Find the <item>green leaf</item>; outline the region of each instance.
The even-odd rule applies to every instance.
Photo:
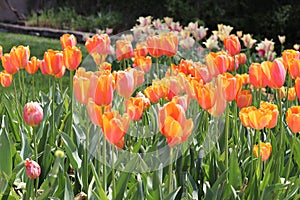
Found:
[[[229,183],[236,189],[240,188],[242,184],[242,177],[241,172],[239,166],[237,154],[235,149],[233,149],[231,155],[230,153],[229,164],[230,162],[229,169]]]
[[[9,137],[6,130],[5,131],[4,127],[1,127],[0,132],[0,153],[1,151],[0,158],[0,182],[6,182],[10,178],[12,171],[12,163],[11,146]],[[2,124],[4,122],[5,118],[5,116],[3,116],[2,120]],[[1,191],[0,191],[1,193],[3,192]]]
[[[174,200],[179,191],[181,187],[178,187],[175,191],[171,192],[166,198],[163,199],[167,200]]]
[[[92,192],[95,196],[99,196],[99,199],[104,200],[108,200],[108,198],[106,194],[101,185],[100,179],[97,173],[93,164],[91,163],[89,166],[89,167],[92,171],[93,176],[95,179],[95,181],[97,189],[97,193],[96,194],[98,195],[95,195],[95,193],[93,190]]]
[[[66,180],[64,193],[64,199],[74,199],[74,196],[72,187],[70,181],[68,177],[68,175],[69,174],[65,173]]]
[[[76,146],[71,139],[66,133],[61,132],[60,135],[62,138],[64,142],[64,148],[66,151],[67,156],[70,160],[70,162],[73,168],[76,170],[81,167],[82,160],[79,157],[78,152]]]

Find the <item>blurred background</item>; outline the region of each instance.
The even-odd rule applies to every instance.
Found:
[[[274,42],[278,42],[278,35],[286,35],[286,39],[285,48],[292,48],[293,44],[300,43],[300,29],[298,23],[300,20],[300,0],[233,0],[229,1],[219,0],[134,0],[127,1],[111,0],[87,0],[83,1],[77,0],[0,0],[0,19],[4,22],[17,23],[32,26],[48,27],[93,32],[98,29],[113,28],[113,33],[115,34],[131,28],[137,23],[136,21],[139,16],[153,16],[154,19],[168,16],[179,22],[184,26],[191,22],[198,21],[200,25],[203,25],[211,31],[217,29],[217,24],[222,24],[229,25],[234,27],[234,32],[241,30],[245,33],[253,34],[253,37],[259,40],[263,40],[264,38],[273,39]]]

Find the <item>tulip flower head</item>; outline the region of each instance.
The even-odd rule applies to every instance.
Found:
[[[71,47],[76,46],[77,42],[77,41],[76,37],[72,34],[64,34],[60,37],[60,41],[62,46],[62,50],[63,50],[67,47]]]
[[[0,82],[3,87],[9,87],[11,85],[13,78],[12,74],[7,73],[5,70],[1,72],[0,73]]]
[[[26,124],[30,126],[36,126],[40,124],[42,122],[43,118],[43,110],[39,103],[37,102],[29,102],[24,106],[23,113],[23,117]]]
[[[293,133],[295,133],[300,132],[300,122],[299,124],[300,118],[300,106],[293,106],[289,108],[286,113],[286,120],[289,127]]]
[[[35,179],[40,176],[41,172],[41,169],[39,164],[35,161],[31,160],[27,158],[24,162],[25,168],[26,168],[26,172],[27,176],[31,179]]]
[[[260,142],[260,154],[262,161],[264,161],[268,160],[272,152],[272,147],[270,143],[268,143]],[[254,155],[257,157],[258,157],[258,147],[259,149],[258,145],[254,145],[253,150]]]
[[[239,39],[237,36],[232,34],[232,35],[229,36],[224,39],[224,45],[226,49],[229,53],[229,54],[233,56],[238,54],[239,52],[240,54],[241,48],[241,47]]]

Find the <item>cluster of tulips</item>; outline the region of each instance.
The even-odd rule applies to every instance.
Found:
[[[13,77],[19,70],[24,68],[28,73],[33,74],[39,69],[43,75],[50,75],[56,78],[61,78],[67,69],[71,71],[76,70],[75,74],[72,78],[72,90],[77,101],[85,106],[89,117],[93,124],[100,127],[107,141],[119,149],[125,148],[125,135],[132,121],[140,121],[151,106],[157,108],[159,130],[162,135],[166,137],[166,142],[171,148],[186,141],[195,129],[193,119],[188,117],[187,111],[192,100],[198,102],[200,110],[216,117],[225,113],[226,119],[226,130],[225,162],[228,169],[228,150],[229,108],[233,108],[233,131],[237,131],[236,122],[240,120],[245,129],[258,132],[262,130],[268,130],[278,127],[282,136],[283,127],[283,119],[287,122],[289,129],[295,134],[300,131],[300,108],[297,104],[296,98],[300,99],[300,53],[296,50],[284,50],[281,57],[275,58],[274,45],[272,41],[266,40],[258,44],[256,49],[260,59],[254,60],[249,55],[250,50],[256,42],[249,34],[231,34],[232,27],[219,24],[218,29],[203,43],[209,51],[206,55],[203,48],[197,48],[197,53],[202,53],[204,59],[199,61],[183,59],[179,60],[175,59],[181,48],[188,50],[194,45],[195,41],[200,42],[205,38],[207,29],[199,27],[197,23],[190,23],[187,27],[183,28],[169,18],[165,18],[165,23],[156,20],[152,22],[150,18],[139,18],[140,24],[133,28],[133,38],[145,39],[135,43],[128,36],[116,41],[114,49],[109,34],[96,34],[86,40],[85,46],[88,52],[98,67],[97,71],[88,71],[83,67],[79,67],[82,60],[82,53],[77,46],[75,35],[66,34],[61,37],[62,51],[50,50],[44,53],[43,61],[31,56],[29,47],[20,46],[11,48],[10,53],[0,54],[4,71],[0,72],[0,81],[3,87],[8,87],[12,83]],[[256,141],[251,144],[254,155],[263,161],[268,160],[272,152],[271,137],[262,139],[259,135]],[[37,126],[43,118],[38,104],[30,105],[29,113],[34,109],[38,114],[28,120],[30,114],[24,114],[24,121],[30,126]],[[42,171],[34,160],[25,160],[26,171],[29,178],[37,178]],[[112,63],[107,62],[107,56],[114,56],[118,60],[119,70],[112,71]],[[154,80],[148,80],[149,73],[154,73]],[[281,135],[279,147],[282,151],[283,139]],[[273,102],[274,98],[270,98],[275,92],[277,104]],[[243,53],[241,40],[247,49]],[[118,99],[123,105],[117,104],[113,99]],[[156,63],[156,69],[151,68]],[[286,110],[282,108],[285,102]],[[263,100],[263,95],[268,101]]]

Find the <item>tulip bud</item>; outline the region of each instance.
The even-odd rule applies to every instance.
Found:
[[[41,122],[43,119],[43,110],[38,102],[29,102],[24,106],[23,113],[23,117],[26,124],[30,126],[36,126],[41,123]]]
[[[27,158],[24,163],[26,169],[26,173],[29,178],[31,179],[35,179],[40,176],[41,172],[41,169],[38,163],[34,161]]]

